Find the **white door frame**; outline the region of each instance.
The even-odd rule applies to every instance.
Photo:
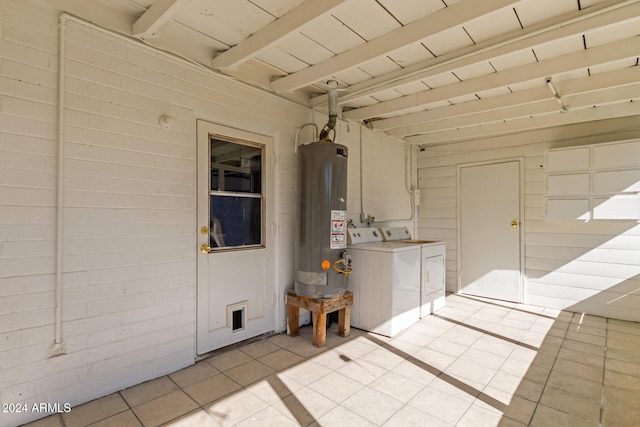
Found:
[[[517,161],[519,165],[519,203],[519,239],[520,245],[519,300],[520,304],[525,302],[525,289],[526,285],[525,264],[525,249],[524,238],[525,234],[524,207],[524,165],[525,161],[524,157],[515,157],[511,158],[507,158],[460,164],[457,165],[456,187],[457,191],[456,223],[457,243],[457,269],[456,273],[457,281],[457,289],[456,293],[461,294],[462,286],[460,272],[462,267],[461,250],[461,169],[467,167],[480,166],[507,163]]]
[[[207,200],[206,219],[200,205],[203,199],[200,193],[203,179],[207,180],[205,187],[209,187],[209,177],[204,178],[199,168],[199,160],[201,156],[208,157],[209,153],[208,144],[201,144],[203,138],[207,140],[211,134],[216,134],[226,137],[240,140],[257,142],[272,148],[265,150],[264,162],[265,172],[265,186],[270,184],[274,187],[264,195],[266,207],[264,223],[265,245],[270,245],[273,252],[274,267],[271,280],[273,284],[273,309],[271,330],[278,331],[279,312],[283,309],[276,296],[280,294],[277,280],[278,276],[278,240],[276,219],[278,210],[277,175],[276,170],[277,164],[276,159],[278,135],[270,136],[228,126],[202,119],[197,119],[196,124],[196,235],[195,241],[196,253],[196,297],[195,301],[196,311],[195,321],[196,331],[196,357],[207,353],[198,351],[200,313],[205,305],[201,304],[205,300],[201,283],[208,283],[209,278],[205,268],[201,268],[200,264],[203,260],[200,251],[201,246],[207,242],[208,237],[200,232],[201,225],[208,224],[208,202]],[[208,298],[208,288],[206,292]]]

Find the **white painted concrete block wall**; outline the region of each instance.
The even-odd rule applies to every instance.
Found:
[[[445,239],[447,243],[447,290],[457,291],[457,165],[511,158],[524,158],[524,198],[525,302],[534,305],[560,308],[629,320],[640,321],[640,296],[636,293],[640,285],[640,225],[633,221],[604,221],[587,223],[574,221],[546,221],[545,216],[545,197],[544,154],[546,149],[577,145],[601,143],[640,137],[640,127],[637,118],[625,118],[579,125],[558,129],[535,131],[524,134],[430,148],[420,155],[418,172],[422,198],[419,215],[420,237]]]
[[[308,111],[191,67],[154,51],[75,22],[68,21],[65,90],[65,170],[63,336],[68,354],[50,359],[48,352],[54,336],[54,295],[56,144],[56,103],[58,11],[37,5],[2,1],[2,143],[0,200],[2,236],[0,283],[1,295],[0,330],[2,334],[0,391],[2,402],[68,402],[76,404],[192,364],[195,356],[195,118],[199,117],[271,135],[278,131],[290,134],[308,115]],[[176,118],[172,129],[160,128],[158,118],[165,113]],[[0,424],[11,425],[25,417],[4,415]],[[284,183],[282,191],[293,192],[291,183]]]
[[[0,0],[0,372],[0,402],[68,402],[78,404],[191,364],[195,358],[196,142],[195,130],[196,118],[275,137],[277,166],[278,272],[276,287],[280,295],[293,286],[296,159],[293,149],[296,128],[311,118],[311,111],[203,70],[133,42],[74,21],[67,21],[65,96],[65,184],[62,334],[68,353],[51,359],[49,350],[54,338],[57,69],[59,11],[40,1]],[[338,135],[350,149],[349,212],[359,215],[359,127],[342,123]],[[0,415],[0,426],[25,422],[44,414]],[[165,113],[176,118],[172,129],[160,128],[158,118]],[[278,323],[284,329],[284,306],[279,304]],[[397,157],[404,156],[404,147],[396,142]],[[365,130],[362,138],[377,138],[381,136]],[[316,120],[321,126],[327,119],[316,113]],[[400,176],[404,171],[384,170]]]
[[[56,28],[48,18],[36,15],[31,22],[20,24],[6,20],[7,15],[24,20],[32,15],[19,7],[0,3],[0,14],[3,18],[0,27],[0,94],[0,151],[0,334],[0,402],[14,403],[33,398],[45,372],[50,371],[55,376],[59,361],[53,359],[35,369],[34,364],[47,358],[48,348],[54,336],[53,320],[54,278],[52,274],[54,267],[55,177],[56,59],[55,54]],[[0,424],[10,425],[10,414],[1,413]],[[11,387],[26,381],[31,385],[20,390]],[[37,41],[42,48],[34,47]]]

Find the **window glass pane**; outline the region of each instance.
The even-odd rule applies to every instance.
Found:
[[[210,247],[215,248],[227,248],[262,245],[263,200],[262,195],[262,171],[263,147],[239,142],[233,142],[212,138],[210,142],[211,163],[210,176],[211,187],[210,198]]]
[[[214,248],[217,247],[233,247],[251,245],[260,245],[262,242],[262,233],[261,229],[262,221],[262,199],[254,197],[246,197],[210,195],[210,246]]]
[[[262,174],[262,148],[253,146],[211,138],[211,191],[219,191],[238,192],[259,194],[262,190],[262,184],[261,180]]]

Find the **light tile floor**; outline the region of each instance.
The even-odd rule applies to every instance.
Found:
[[[300,337],[278,335],[218,354],[187,368],[74,408],[70,413],[53,416],[31,423],[30,427],[57,426],[256,426],[525,426],[636,426],[640,424],[640,324],[549,309],[450,295],[447,299],[447,307],[424,319],[393,339],[353,329],[350,337],[343,338],[329,332],[326,347],[318,349],[311,345],[311,328],[302,328]]]

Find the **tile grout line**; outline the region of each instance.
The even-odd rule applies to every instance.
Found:
[[[171,378],[170,374],[165,376],[177,387],[178,387],[178,390],[185,394],[188,398],[196,404],[199,409],[201,409],[210,417],[209,413],[197,402],[178,384]],[[185,415],[193,412],[198,409],[193,410],[189,411],[186,413],[178,416],[161,424],[161,425],[165,425]],[[142,425],[145,427],[148,427],[146,426]]]
[[[524,397],[520,396],[523,399],[531,402],[535,404],[534,410],[532,412],[528,420],[526,425],[530,426],[533,419],[540,403],[543,394],[552,371],[559,354],[560,348],[562,347],[562,343],[561,343],[557,353],[555,354],[553,363],[550,368],[545,380],[544,384],[542,386],[542,390],[538,398],[535,402],[528,399]],[[507,317],[511,312],[515,311],[520,312],[524,311],[520,309],[516,309],[515,307],[510,309],[508,313],[503,317],[503,319]],[[544,342],[544,340],[536,350],[536,357],[542,354],[546,354],[539,351],[541,347]],[[567,330],[565,330],[562,337],[563,343],[566,336]],[[540,314],[531,312],[525,311],[523,312],[528,313],[538,316]],[[528,373],[533,363],[533,362],[531,362],[527,371]],[[518,340],[518,344],[521,345],[526,344]],[[504,417],[508,419],[513,419],[509,417],[503,414],[503,418]],[[514,391],[512,397],[516,397],[516,391]],[[548,330],[545,334],[545,339],[548,335]],[[532,324],[532,326],[535,325],[535,320]],[[558,321],[556,317],[554,323]],[[549,329],[554,326],[552,324]],[[521,379],[525,379],[524,377]]]
[[[532,402],[536,404],[536,405],[530,416],[528,422],[527,420],[527,425],[530,425],[538,405],[538,402]],[[513,311],[514,311],[513,308],[507,312],[503,317],[502,319],[506,319],[507,316]],[[503,413],[503,417],[508,419],[512,419],[504,414]],[[515,390],[512,395],[512,397],[516,396],[516,391],[518,390]],[[539,353],[539,347],[536,351],[536,357]],[[531,366],[531,362],[528,367],[527,372],[528,372]],[[507,358],[503,364],[503,365],[507,362],[508,358],[507,356]],[[510,354],[512,354],[515,350],[516,349],[513,349]],[[522,398],[526,400],[528,400],[527,398],[521,397]],[[522,312],[522,310],[518,310],[518,312]],[[534,321],[532,325],[535,325],[535,321]],[[544,385],[543,387],[543,392],[544,390]],[[541,396],[540,397],[538,400],[540,400]],[[548,377],[547,375],[547,379],[548,381]],[[546,382],[545,380],[545,384],[546,386]]]
[[[609,333],[609,318],[606,318],[605,329],[605,339],[604,354],[603,367],[602,378],[601,397],[600,401],[599,422],[599,426],[603,425],[604,410],[605,396],[605,380],[607,364],[608,343]]]
[[[562,341],[559,348],[557,353],[555,354],[553,362],[550,368],[546,379],[539,397],[536,403],[536,405],[527,425],[530,426],[541,403],[542,396],[543,396],[549,380],[557,361],[559,357],[560,350],[562,349],[563,345],[567,339],[567,334],[571,325],[571,323],[575,316],[575,312],[571,317],[567,323],[568,325],[564,331],[564,333],[562,337]]]
[[[122,390],[123,391],[127,389],[124,389],[117,392],[117,393],[123,401],[124,401],[128,408],[128,411],[132,411],[131,412],[135,418],[140,424],[140,425],[144,427],[144,423],[142,421],[138,416],[133,409],[133,408],[122,394]],[[123,411],[119,413],[126,412],[127,411]],[[118,414],[113,414],[116,415]]]
[[[466,410],[461,414],[460,418],[456,422],[456,426],[471,409],[476,402],[481,400],[477,397],[482,394],[488,385],[491,380],[485,386],[484,384],[483,390],[478,390],[481,392],[476,396],[474,396],[474,399]],[[483,332],[481,336],[469,346],[467,346],[467,350],[469,350],[473,344],[483,337],[488,336],[492,336],[486,332]],[[477,314],[481,310],[476,310],[474,313],[466,318],[465,321],[472,317],[473,315]],[[509,309],[506,314],[500,320],[504,320],[511,311],[511,309]],[[455,324],[465,326],[464,321],[460,321]],[[462,353],[460,356],[456,357],[456,361],[461,359]],[[492,377],[492,380],[497,374],[498,370]],[[472,330],[476,330],[478,328],[473,327]],[[502,413],[502,417],[504,417],[504,413]],[[506,363],[506,358],[503,364]],[[445,369],[441,371],[444,373]],[[451,362],[454,363],[456,362]]]

